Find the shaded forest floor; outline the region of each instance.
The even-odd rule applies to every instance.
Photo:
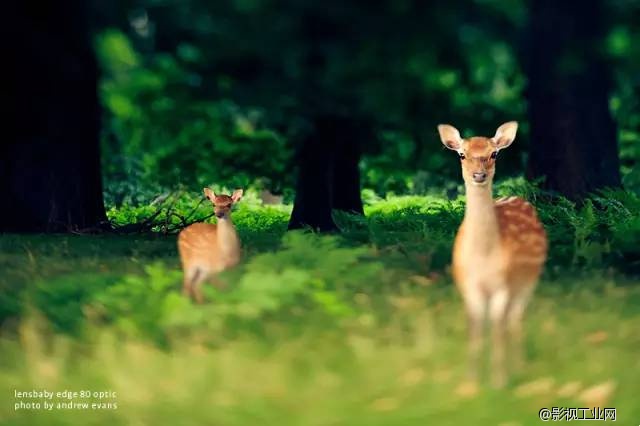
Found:
[[[237,269],[224,273],[225,292],[207,288],[207,304],[195,306],[181,296],[175,236],[154,235],[144,236],[0,236],[0,313],[5,324],[0,341],[0,394],[7,396],[0,410],[0,424],[23,425],[85,424],[352,425],[418,425],[434,419],[440,425],[539,425],[538,412],[542,407],[590,407],[597,404],[616,408],[620,424],[636,424],[640,418],[637,396],[640,390],[640,299],[637,249],[639,197],[628,193],[609,193],[578,208],[567,202],[522,193],[536,203],[550,236],[552,251],[544,277],[528,313],[527,369],[515,375],[506,390],[483,389],[471,400],[455,392],[464,375],[465,322],[462,307],[447,270],[452,238],[463,211],[463,201],[432,197],[368,198],[366,219],[338,215],[341,236],[322,236],[301,232],[285,233],[288,206],[261,206],[250,199],[233,214],[245,248],[245,259]],[[118,402],[117,410],[14,411],[14,390],[116,391],[118,397],[84,402]],[[110,219],[124,223],[138,220],[151,212],[152,207],[112,209]]]

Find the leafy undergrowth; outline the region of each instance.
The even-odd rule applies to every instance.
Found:
[[[598,404],[617,408],[620,424],[635,424],[640,415],[636,402],[640,380],[640,287],[637,280],[640,200],[631,193],[611,192],[593,197],[580,207],[538,193],[517,182],[506,183],[497,193],[521,194],[536,204],[550,236],[551,250],[547,271],[528,314],[528,364],[504,391],[492,391],[486,386],[471,400],[455,391],[463,376],[465,327],[462,307],[447,272],[453,235],[463,215],[463,200],[438,197],[390,197],[385,200],[369,199],[366,219],[341,214],[335,217],[343,231],[340,236],[320,236],[307,232],[285,232],[288,206],[262,206],[250,197],[233,215],[246,250],[241,266],[222,275],[226,290],[206,289],[207,303],[197,306],[180,295],[180,274],[174,235],[122,236],[0,236],[0,306],[4,329],[0,342],[0,391],[8,402],[0,407],[0,423],[20,425],[58,424],[381,425],[416,425],[435,420],[438,424],[520,425],[539,424],[538,411],[545,406],[585,407]],[[14,410],[13,390],[115,390],[119,409],[83,412]],[[144,207],[127,207],[110,213],[111,218],[145,217]],[[199,199],[186,200],[184,211],[191,211]]]
[[[21,324],[17,338],[0,339],[0,392],[8,397],[0,408],[0,419],[10,425],[101,424],[344,425],[417,425],[434,422],[453,426],[473,421],[473,425],[538,425],[538,411],[544,407],[589,407],[593,405],[616,407],[619,424],[634,424],[640,414],[637,401],[640,380],[638,314],[639,288],[619,281],[599,277],[581,281],[582,288],[569,292],[555,290],[572,284],[555,281],[544,281],[530,310],[527,323],[527,367],[505,390],[495,391],[484,385],[476,396],[469,398],[457,391],[464,374],[464,322],[461,306],[446,282],[421,287],[399,282],[396,289],[380,289],[378,284],[343,299],[350,311],[333,313],[343,320],[331,321],[306,306],[291,306],[277,318],[267,314],[250,331],[237,324],[221,336],[219,325],[196,320],[184,334],[184,317],[176,325],[152,308],[148,314],[171,335],[169,347],[159,346],[145,339],[129,336],[124,322],[111,327],[88,325],[83,339],[50,332],[50,323],[33,316]],[[117,402],[117,410],[14,411],[13,391],[34,389],[110,391],[117,394],[99,402]],[[212,304],[183,311],[186,316],[219,316]],[[137,328],[147,326],[148,320],[130,311],[123,317]],[[151,309],[145,304],[134,309],[141,312]],[[167,294],[179,297],[174,289]]]

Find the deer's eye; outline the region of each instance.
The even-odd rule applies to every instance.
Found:
[[[458,153],[460,159],[463,160],[466,158],[464,154],[465,153]]]
[[[490,158],[492,159],[496,159],[497,155],[497,153],[499,152],[496,151],[492,152]]]

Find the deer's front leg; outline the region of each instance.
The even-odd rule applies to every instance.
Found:
[[[505,319],[509,298],[508,291],[506,287],[495,292],[489,299],[489,316],[491,323],[492,346],[491,361],[491,377],[492,385],[498,389],[505,386],[507,379],[505,350],[506,352],[505,337]]]
[[[483,346],[484,323],[486,312],[486,302],[483,295],[478,286],[469,286],[464,294],[464,298],[467,317],[468,331],[468,369],[467,376],[470,381],[477,382],[479,377],[479,367],[480,357]]]

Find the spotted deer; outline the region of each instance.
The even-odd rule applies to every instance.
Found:
[[[243,193],[241,189],[234,191],[231,196],[222,194],[218,195],[208,188],[204,188],[204,194],[213,205],[218,224],[196,223],[191,225],[182,230],[178,237],[178,247],[184,275],[183,288],[183,295],[194,298],[197,303],[203,302],[202,287],[203,282],[210,279],[219,284],[217,277],[218,273],[239,263],[241,254],[241,244],[235,228],[230,217],[232,206],[242,198]]]
[[[520,367],[523,361],[522,344],[522,322],[524,313],[541,273],[546,257],[548,244],[546,234],[533,206],[521,198],[511,197],[493,200],[492,189],[496,159],[499,151],[509,146],[515,140],[518,124],[513,121],[501,125],[493,137],[474,137],[463,139],[455,127],[446,124],[438,125],[439,135],[444,146],[458,153],[466,190],[466,205],[464,218],[455,238],[452,263],[452,273],[457,287],[462,296],[467,314],[469,338],[469,375],[472,383],[477,383],[479,357],[482,350],[484,337],[484,323],[487,315],[490,321],[492,343],[491,366],[491,381],[495,387],[501,387],[507,382],[506,349],[506,340],[510,341],[514,363]]]

